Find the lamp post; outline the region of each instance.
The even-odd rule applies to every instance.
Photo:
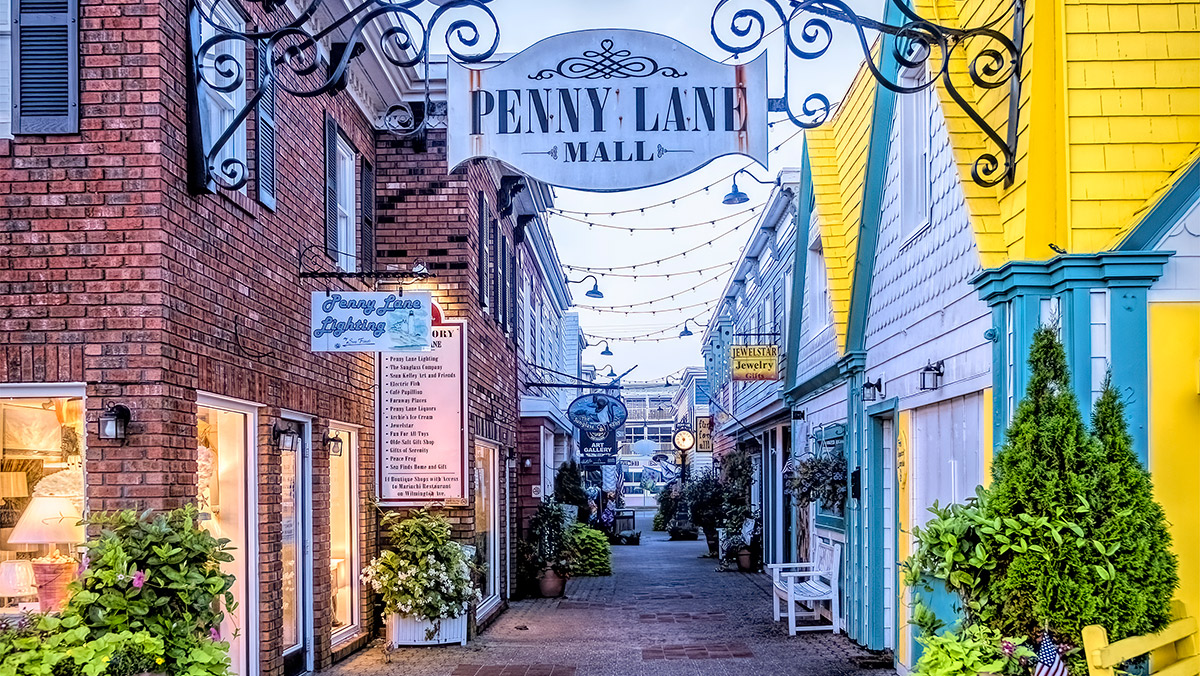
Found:
[[[737,185],[736,180],[738,174],[745,173],[753,180],[760,184],[773,186],[778,185],[778,181],[764,181],[759,179],[746,169],[744,168],[735,172],[732,176],[733,182],[731,191],[722,199],[722,204],[729,205],[737,205],[745,203],[749,201],[748,195],[740,190]]]
[[[593,275],[589,274],[580,280],[574,280],[566,279],[566,284],[583,283],[590,279],[594,281],[593,288],[585,293],[585,296],[595,299],[602,299],[604,296],[602,292],[598,289],[598,279]]]

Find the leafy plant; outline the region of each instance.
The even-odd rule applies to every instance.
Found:
[[[1036,655],[1018,639],[1004,639],[999,633],[980,624],[971,624],[954,632],[945,632],[939,635],[927,635],[916,639],[925,648],[913,671],[916,676],[977,676],[983,673],[1014,675],[1027,673],[1027,666]]]
[[[840,453],[827,453],[803,458],[796,463],[787,483],[788,488],[800,508],[816,502],[829,511],[840,512],[845,502],[847,494],[847,464],[845,456]]]
[[[968,499],[965,504],[952,504],[941,508],[936,501],[928,510],[933,516],[923,527],[915,526],[911,531],[918,545],[908,560],[902,564],[908,586],[923,585],[928,592],[934,590],[922,580],[927,577],[944,581],[948,589],[957,594],[970,620],[977,620],[986,609],[989,577],[996,566],[992,541],[980,529],[984,522],[983,505],[987,499],[987,492],[979,486],[976,497]]]
[[[26,615],[15,621],[6,621],[0,628],[0,674],[7,676],[130,676],[147,672],[164,671],[164,640],[146,631],[109,632],[96,637],[77,615],[63,617],[40,615]]]
[[[529,539],[532,546],[532,562],[537,570],[551,569],[561,577],[569,577],[573,571],[572,551],[567,545],[567,530],[565,522],[566,515],[560,504],[550,499],[544,499],[530,521],[529,532]]]
[[[441,619],[458,617],[467,611],[470,602],[480,597],[472,582],[468,558],[462,545],[452,539],[451,525],[446,518],[419,508],[406,516],[399,512],[386,512],[380,520],[380,527],[387,532],[391,548],[380,553],[362,572],[361,579],[382,596],[386,612],[417,618],[432,623],[426,638],[431,640],[440,629]]]
[[[63,623],[77,621],[97,640],[106,640],[105,635],[146,632],[163,641],[164,670],[176,675],[197,676],[223,676],[230,671],[229,644],[220,639],[220,626],[227,614],[238,607],[231,590],[235,578],[219,567],[233,560],[229,540],[216,538],[200,525],[197,507],[190,505],[164,513],[125,511],[95,513],[85,522],[99,530],[99,536],[88,543],[79,578],[71,585],[72,594],[63,613]]]
[[[724,514],[725,502],[725,491],[716,472],[708,468],[691,479],[683,488],[683,498],[689,506],[691,519],[694,524],[703,528],[708,532],[714,532],[719,525]]]
[[[579,576],[607,576],[612,574],[611,561],[611,551],[608,537],[601,531],[586,526],[582,524],[574,524],[567,530],[567,546],[571,553],[570,557],[574,562],[573,573]]]
[[[665,531],[667,523],[665,514],[663,514],[661,504],[653,517],[652,522],[652,531]]]
[[[556,472],[554,482],[554,498],[559,504],[578,506],[577,521],[583,523],[588,523],[590,515],[590,508],[588,496],[583,486],[580,470],[578,464],[572,460],[561,464]]]
[[[753,482],[753,463],[750,452],[742,448],[726,455],[722,461],[724,493],[724,517],[722,527],[728,530],[740,532],[745,520],[753,517],[753,509],[751,501],[751,490]]]

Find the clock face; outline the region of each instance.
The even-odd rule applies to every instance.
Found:
[[[690,430],[682,429],[676,432],[674,436],[674,446],[679,450],[689,450],[693,447],[695,440],[694,435]]]

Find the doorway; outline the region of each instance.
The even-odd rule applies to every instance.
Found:
[[[870,416],[869,488],[864,492],[868,542],[868,569],[869,574],[866,616],[869,620],[868,646],[895,650],[897,640],[896,614],[898,599],[898,528],[897,524],[896,453],[894,408],[888,407],[885,412]]]
[[[289,432],[279,436],[277,443],[280,454],[281,497],[280,518],[282,610],[282,655],[285,676],[293,676],[312,670],[313,584],[311,542],[311,417],[284,412],[280,428]]]
[[[497,470],[498,446],[491,443],[477,440],[475,444],[474,486],[475,546],[476,582],[482,598],[477,609],[477,621],[487,617],[500,603],[500,554]]]

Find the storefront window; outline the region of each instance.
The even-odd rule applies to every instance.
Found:
[[[84,530],[78,524],[84,509],[84,408],[82,397],[25,397],[0,399],[0,595],[28,610],[38,610],[40,600],[46,610],[57,609],[65,599],[65,591],[56,599],[48,598],[55,593],[49,585],[44,589],[35,589],[35,569],[39,577],[51,573],[55,566],[64,566],[73,573],[71,566],[77,566],[76,546],[84,540]]]
[[[331,548],[330,571],[332,583],[333,629],[333,644],[337,644],[340,639],[354,635],[358,627],[358,547],[357,478],[355,474],[358,434],[349,430],[331,429],[330,436],[338,441],[330,445],[330,542]]]
[[[280,452],[281,474],[281,549],[282,567],[283,654],[287,655],[302,648],[303,588],[304,584],[301,539],[303,531],[303,496],[301,492],[302,483],[300,473],[302,464],[304,437],[299,423],[284,421],[289,425],[288,431],[281,435],[278,441]]]
[[[198,499],[204,525],[214,536],[230,539],[234,561],[222,565],[222,570],[235,576],[232,592],[239,606],[236,611],[227,615],[221,629],[222,636],[231,642],[231,655],[235,674],[248,675],[249,657],[247,648],[250,637],[246,621],[248,609],[255,612],[248,594],[249,586],[247,561],[253,559],[253,552],[249,551],[248,523],[257,523],[257,516],[248,505],[246,466],[249,427],[248,413],[203,406],[199,406],[197,418]]]
[[[498,531],[498,514],[496,510],[496,464],[497,449],[490,445],[478,443],[475,448],[475,530],[476,534],[475,547],[475,560],[477,572],[477,585],[482,596],[481,608],[488,609],[491,605],[499,600]]]

